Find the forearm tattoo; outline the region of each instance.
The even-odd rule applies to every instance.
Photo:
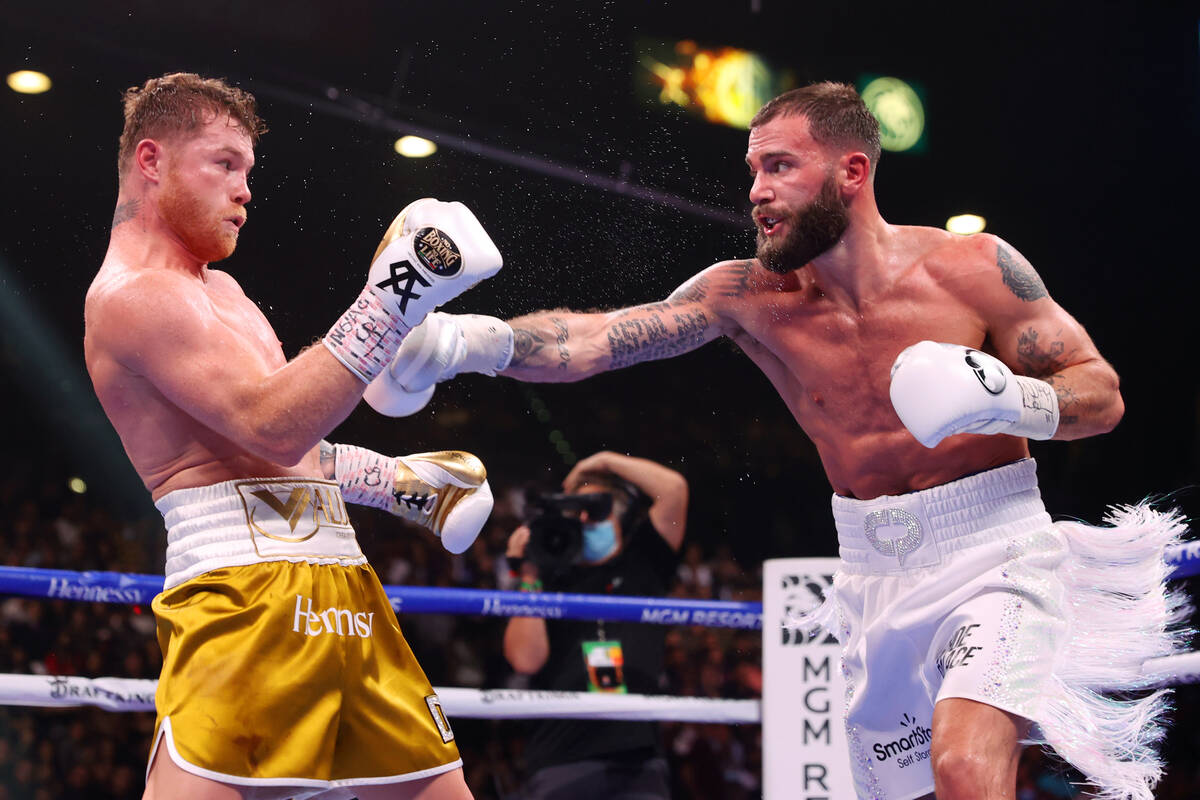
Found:
[[[514,327],[514,352],[509,366],[516,367],[525,366],[531,362],[543,348],[545,343],[543,339],[536,330]]]
[[[1060,410],[1059,427],[1075,424],[1079,419],[1079,414],[1068,414],[1067,412],[1077,406],[1079,399],[1075,392],[1067,383],[1066,379],[1060,375],[1050,375],[1043,379],[1054,388],[1058,398]]]
[[[1017,357],[1025,375],[1043,379],[1054,388],[1059,400],[1060,408],[1060,426],[1073,424],[1078,421],[1078,414],[1068,414],[1067,411],[1078,404],[1079,398],[1063,376],[1056,374],[1070,364],[1076,350],[1067,351],[1063,340],[1039,341],[1040,337],[1038,331],[1031,326],[1018,335],[1017,348]]]
[[[638,306],[615,313],[597,335],[608,344],[609,363],[602,368],[616,369],[645,361],[666,358],[692,350],[708,341],[708,330],[714,321],[713,312],[704,305],[710,295],[737,296],[745,289],[750,261],[743,270],[726,271],[717,277],[716,291],[710,290],[710,278],[706,275],[697,276],[676,289],[665,301]],[[565,373],[581,365],[573,361],[570,313],[558,309],[511,321],[514,334],[514,353],[509,368],[533,370],[554,369]],[[591,333],[583,335],[585,345],[593,341]]]
[[[1040,277],[1029,262],[1021,256],[1010,251],[1001,244],[997,250],[997,262],[1005,284],[1015,296],[1027,302],[1039,299],[1048,295],[1047,291]]]
[[[567,344],[569,337],[569,333],[567,325],[563,319],[556,317],[551,317],[550,320],[554,327],[556,332],[556,342],[558,350],[559,360],[557,367],[559,370],[566,371],[569,369],[571,356]]]
[[[692,350],[705,342],[705,332],[709,326],[709,319],[703,311],[697,310],[671,314],[663,308],[664,303],[631,310],[609,326],[607,333],[611,359],[609,367],[615,369],[646,361],[670,357]],[[663,320],[669,313],[670,323]]]

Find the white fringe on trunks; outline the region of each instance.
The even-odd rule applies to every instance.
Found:
[[[1047,744],[1085,775],[1101,800],[1153,800],[1152,788],[1162,776],[1163,765],[1157,749],[1165,733],[1164,718],[1170,707],[1170,689],[1146,690],[1150,682],[1141,669],[1147,659],[1186,652],[1192,634],[1186,623],[1192,609],[1184,591],[1167,587],[1169,568],[1163,557],[1165,548],[1179,543],[1188,526],[1177,510],[1159,511],[1145,504],[1112,507],[1104,520],[1108,527],[1096,527],[1074,522],[1055,523],[1070,545],[1069,557],[1057,571],[1067,589],[1069,636],[1055,663],[1052,679],[1058,691],[1048,692],[1031,743]]]

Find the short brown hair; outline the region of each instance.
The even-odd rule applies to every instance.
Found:
[[[779,116],[798,115],[808,119],[813,138],[821,145],[853,145],[861,147],[872,163],[877,163],[881,151],[878,121],[867,108],[855,89],[851,85],[832,82],[820,82],[785,92],[764,104],[751,121],[750,127],[754,128],[764,124]]]
[[[244,128],[254,144],[267,129],[257,114],[256,100],[250,93],[226,83],[223,79],[205,78],[193,73],[171,73],[147,80],[141,87],[130,87],[123,93],[124,127],[119,141],[118,170],[122,171],[141,139],[167,136],[194,131],[224,113]]]

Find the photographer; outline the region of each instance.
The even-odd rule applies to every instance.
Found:
[[[579,461],[562,483],[567,494],[544,496],[536,503],[540,512],[510,536],[507,551],[511,567],[520,575],[520,591],[544,590],[660,597],[669,592],[685,530],[688,493],[687,481],[679,473],[651,461],[604,451]],[[656,722],[605,720],[543,720],[534,722],[525,755],[529,774],[524,800],[654,798],[669,798],[668,769],[660,748]],[[659,677],[663,670],[665,629],[657,625],[514,618],[507,623],[503,653],[516,672],[532,675],[531,688],[543,690],[659,694]]]

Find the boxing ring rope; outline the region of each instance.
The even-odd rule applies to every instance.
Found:
[[[746,602],[704,601],[561,593],[544,593],[396,586],[387,586],[384,590],[397,613],[443,613],[509,617],[517,616],[753,629],[762,628],[762,604]],[[664,696],[501,689],[484,690],[441,687],[435,688],[446,712],[453,717],[495,719],[540,718],[610,719],[752,724],[761,722],[761,701]],[[111,711],[153,711],[156,680],[0,674],[0,705],[48,707],[96,706]],[[83,572],[0,566],[0,594],[51,599],[146,605],[162,590],[164,577],[116,572]],[[1148,660],[1142,667],[1148,687],[1200,681],[1200,653],[1196,652]],[[1200,574],[1200,540],[1170,548],[1166,554],[1173,581]]]

